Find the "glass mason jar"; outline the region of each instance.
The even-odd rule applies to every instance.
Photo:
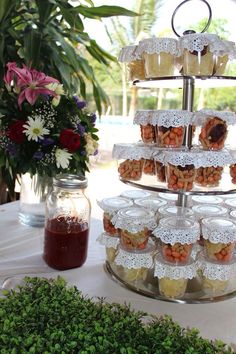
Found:
[[[44,246],[43,257],[45,261],[50,267],[61,270],[69,269],[82,266],[86,260],[87,256],[88,241],[90,224],[91,205],[89,200],[84,193],[87,186],[87,179],[83,176],[67,174],[62,174],[56,176],[53,180],[53,187],[52,191],[48,196],[46,202],[46,218],[45,223]]]

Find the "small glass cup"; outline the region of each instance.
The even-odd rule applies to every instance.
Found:
[[[170,127],[158,126],[157,129],[157,136],[158,146],[162,147],[166,147],[177,148],[181,147],[183,143],[185,128],[181,126],[177,127]]]
[[[229,280],[210,279],[210,278],[203,276],[202,279],[202,288],[204,292],[208,295],[217,295],[221,294],[225,292],[229,284]]]
[[[155,161],[156,169],[156,173],[157,181],[162,182],[166,182],[166,178],[165,165],[162,163],[158,161]]]
[[[141,179],[142,175],[143,165],[143,159],[137,160],[136,160],[127,159],[119,163],[118,170],[120,177],[124,178],[124,179],[137,181]]]
[[[188,191],[192,190],[196,172],[196,170],[193,164],[189,165],[181,166],[180,165],[176,166],[169,163],[168,162],[167,169],[167,184],[169,189],[172,190],[184,191]]]
[[[225,121],[218,117],[209,117],[202,126],[201,131],[199,136],[199,140],[204,150],[221,150],[224,148],[226,137],[227,139],[228,130],[227,125]]]
[[[154,160],[152,159],[145,159],[143,165],[143,174],[153,176],[157,175],[156,174],[156,165]]]
[[[212,167],[201,167],[197,169],[196,170],[196,177],[194,183],[201,186],[205,187],[209,186],[210,187],[218,186],[222,177],[223,169],[223,167],[219,166],[215,167],[211,166]]]
[[[207,257],[212,260],[216,260],[222,262],[229,262],[232,258],[234,253],[235,243],[236,242],[222,243],[213,243],[208,240],[204,240],[204,246]]]
[[[190,257],[193,245],[194,244],[186,244],[176,243],[172,245],[168,243],[168,244],[161,242],[161,250],[163,258],[164,259],[169,262],[177,264],[182,264],[187,263]]]
[[[134,250],[134,249],[138,250],[142,250],[146,248],[150,234],[150,232],[147,228],[143,228],[143,230],[138,232],[130,232],[124,229],[121,229],[120,232],[121,244],[125,249],[130,250]]]
[[[159,287],[159,291],[162,296],[168,298],[179,298],[183,297],[186,291],[188,281],[189,280],[184,278],[176,279],[172,279],[167,277],[163,277],[158,280]]]
[[[173,205],[170,204],[170,205],[161,206],[158,210],[159,217],[161,218],[171,216],[180,216],[188,218],[194,218],[194,213],[191,208],[186,207],[182,207]]]
[[[196,196],[192,196],[192,201],[194,205],[202,205],[209,204],[218,205],[223,203],[223,199],[220,197],[212,195],[198,195]]]
[[[141,137],[142,141],[145,143],[153,143],[157,141],[156,136],[156,131],[155,126],[151,125],[152,124],[148,124],[144,125],[140,125]]]

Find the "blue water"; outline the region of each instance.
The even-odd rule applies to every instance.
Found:
[[[96,122],[96,124],[97,126],[106,124],[111,125],[129,125],[129,126],[133,125],[133,118],[128,117],[116,116],[102,116],[99,120],[99,117]]]

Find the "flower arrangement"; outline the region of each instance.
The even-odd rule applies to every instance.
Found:
[[[5,86],[1,91],[0,112],[0,167],[3,167],[12,179],[17,175],[26,173],[53,176],[58,173],[64,172],[71,173],[85,173],[88,169],[89,156],[97,154],[98,142],[97,130],[95,127],[96,115],[88,111],[86,102],[81,100],[76,96],[70,96],[65,94],[62,86],[59,81],[36,70],[25,66],[21,68],[14,63],[8,63],[4,78]]]

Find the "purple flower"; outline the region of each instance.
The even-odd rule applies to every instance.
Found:
[[[85,128],[82,124],[78,123],[77,126],[78,131],[81,137],[82,136],[83,136],[85,132]]]
[[[87,154],[86,150],[82,150],[81,153],[82,156],[86,156]]]
[[[73,96],[73,98],[78,108],[81,109],[85,108],[87,105],[88,104],[84,101],[81,101],[77,96]]]
[[[41,160],[43,158],[44,154],[42,151],[36,151],[33,156],[33,158],[37,160]]]
[[[48,146],[53,144],[54,142],[55,141],[51,138],[43,137],[45,138],[40,139],[40,143],[44,146]]]
[[[95,113],[91,114],[91,115],[90,119],[91,117],[91,122],[94,123],[96,122],[97,117]]]
[[[6,147],[7,152],[8,150],[9,155],[13,156],[14,157],[16,155],[17,151],[15,144],[13,144],[9,143]]]
[[[96,149],[93,154],[93,156],[96,156],[98,153],[98,149]]]

